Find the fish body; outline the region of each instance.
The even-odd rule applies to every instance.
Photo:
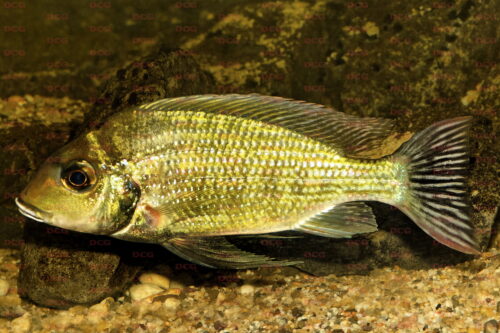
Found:
[[[56,152],[40,169],[16,201],[22,213],[37,220],[76,231],[107,235],[126,240],[161,244],[182,257],[205,266],[237,268],[254,267],[275,262],[270,258],[241,251],[224,238],[228,235],[257,235],[292,230],[328,237],[343,238],[376,231],[377,225],[371,210],[363,201],[379,201],[399,207],[425,231],[440,242],[465,253],[478,253],[467,211],[463,174],[466,170],[468,116],[438,123],[416,135],[392,155],[378,159],[369,159],[362,153],[380,145],[394,129],[391,120],[353,117],[318,105],[269,96],[233,95],[200,95],[166,99],[113,114],[99,127],[85,133]]]

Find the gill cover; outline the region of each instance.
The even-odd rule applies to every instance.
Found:
[[[133,215],[141,195],[140,188],[132,179],[127,179],[126,176],[116,175],[109,175],[109,190],[103,192],[98,209],[96,209],[93,219],[99,224],[99,231],[93,231],[93,233],[100,234],[109,235],[118,231],[126,227],[129,223],[132,216]]]

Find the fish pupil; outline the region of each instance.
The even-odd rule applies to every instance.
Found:
[[[72,171],[69,176],[68,179],[71,185],[78,187],[85,185],[87,183],[87,179],[88,179],[85,173],[79,170],[75,170],[77,171]]]

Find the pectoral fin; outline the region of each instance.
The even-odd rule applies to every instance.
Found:
[[[361,202],[348,202],[333,207],[332,209],[319,213],[308,219],[299,223],[294,229],[295,230],[325,237],[340,238],[349,238],[356,234],[367,233],[377,231],[377,226],[375,218],[370,207]]]
[[[280,261],[263,255],[259,255],[239,249],[234,245],[228,242],[224,236],[215,236],[213,237],[189,237],[184,238],[180,237],[171,239],[163,245],[169,250],[179,256],[194,263],[213,268],[221,268],[238,269],[253,268],[266,265],[275,266],[285,266],[303,263],[300,261]]]

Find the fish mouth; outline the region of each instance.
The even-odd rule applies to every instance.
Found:
[[[15,198],[15,202],[18,207],[19,212],[23,215],[29,218],[39,222],[46,222],[48,217],[49,219],[52,215],[30,204],[25,202],[21,199],[19,198]]]

